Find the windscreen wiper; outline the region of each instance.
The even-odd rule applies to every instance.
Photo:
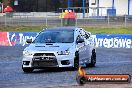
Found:
[[[44,42],[47,43],[57,43],[55,42]]]
[[[48,45],[54,45],[52,44],[57,42],[55,42],[45,42],[47,46]]]

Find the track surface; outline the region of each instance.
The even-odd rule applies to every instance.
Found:
[[[40,88],[51,87],[64,86],[77,85],[76,82],[75,78],[76,76],[76,71],[73,71],[68,69],[44,70],[36,70],[32,73],[24,74],[21,68],[22,52],[24,48],[25,47],[0,47],[0,88]],[[85,68],[85,69],[87,73],[98,74],[130,74],[132,77],[132,49],[112,49],[98,48],[97,51],[97,62],[96,67],[92,68]]]

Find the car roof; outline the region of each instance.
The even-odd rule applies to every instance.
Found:
[[[61,30],[69,30],[73,31],[78,27],[56,27],[52,28],[47,28],[44,30],[42,31],[48,30],[48,31]]]

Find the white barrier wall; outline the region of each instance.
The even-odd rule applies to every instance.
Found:
[[[128,0],[115,0],[115,6],[117,14],[118,15],[124,15],[128,14]]]
[[[115,4],[116,14],[118,16],[123,15],[127,15],[128,13],[128,0],[115,0]],[[114,0],[99,0],[99,8],[100,7],[104,7],[102,9],[100,8],[99,11],[99,15],[102,16],[106,16],[107,14],[107,8],[112,7],[112,1]],[[98,0],[89,0],[89,7],[97,7],[97,2]],[[94,16],[92,15],[96,13],[97,16],[97,10],[95,11],[92,10],[94,9],[90,9],[89,11],[89,15]],[[130,15],[132,15],[132,0],[130,2]],[[95,3],[95,5],[92,5],[92,3]]]
[[[130,15],[132,15],[132,0],[131,0],[130,5]]]

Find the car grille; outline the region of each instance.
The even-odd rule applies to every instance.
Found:
[[[35,53],[33,57],[33,66],[36,67],[56,67],[58,65],[57,60],[54,54],[55,53]]]

